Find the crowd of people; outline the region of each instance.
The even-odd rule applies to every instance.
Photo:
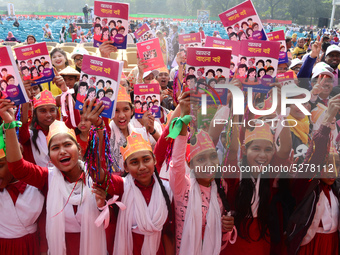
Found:
[[[199,84],[208,90],[219,84],[227,83],[242,89],[242,79],[252,79],[257,75],[268,74],[273,68],[268,60],[234,65],[232,73],[224,73],[222,69],[186,68],[186,48],[179,47],[179,24],[169,21],[142,20],[130,22],[130,43],[134,43],[133,32],[144,23],[148,23],[154,35],[160,39],[165,67],[145,72],[147,64],[144,58],[138,59],[138,64],[127,76],[121,75],[114,118],[108,119],[100,116],[105,107],[96,98],[85,95],[87,81],[92,84],[101,83],[102,96],[112,96],[113,92],[104,80],[95,81],[82,74],[83,58],[89,52],[79,45],[70,56],[57,46],[49,53],[56,74],[53,82],[36,84],[33,73],[44,67],[41,59],[34,63],[19,63],[29,102],[16,106],[9,99],[0,99],[0,254],[23,255],[49,254],[53,255],[100,254],[183,254],[282,255],[339,254],[339,217],[340,183],[338,177],[339,168],[340,88],[339,77],[340,51],[337,31],[323,29],[297,37],[296,28],[287,28],[286,39],[288,60],[281,61],[277,68],[277,74],[293,72],[295,78],[287,97],[290,101],[286,115],[282,115],[280,98],[283,85],[274,77],[271,85],[278,93],[254,94],[254,108],[267,111],[275,100],[278,108],[269,115],[257,116],[247,109],[242,116],[234,114],[234,96],[229,92],[226,105],[210,106],[211,119],[202,121],[200,99],[195,95]],[[160,103],[154,95],[144,99],[134,97],[134,84],[160,84]],[[72,22],[59,33],[61,42],[67,41],[67,33],[78,34],[73,38],[83,40],[87,31],[78,33],[78,27]],[[150,110],[142,110],[142,119],[134,117],[135,107],[140,109],[143,104],[160,105],[161,117],[156,119]],[[102,58],[110,58],[110,54],[117,51],[110,40],[102,43],[98,49]],[[210,22],[196,30],[190,21],[186,21],[191,33],[210,27],[213,31],[222,25],[218,22]],[[11,78],[4,69],[0,71],[0,83],[2,94]],[[78,90],[84,105],[82,111],[74,110]],[[272,127],[270,120],[275,118],[290,124]],[[29,45],[37,42],[35,35],[28,35],[25,42]],[[263,170],[270,167],[289,170],[272,173]],[[310,100],[298,105],[294,101],[309,96]],[[217,165],[234,171],[212,171]],[[255,127],[247,121],[254,119],[263,124]],[[15,41],[13,33],[9,31],[7,41]],[[47,23],[44,28],[47,36],[52,36]],[[91,40],[94,33],[89,30],[87,39]],[[229,120],[215,126],[216,120]],[[311,116],[302,111],[302,106]]]

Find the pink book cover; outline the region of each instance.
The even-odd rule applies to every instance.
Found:
[[[23,80],[33,80],[38,84],[49,82],[54,79],[54,72],[49,53],[45,42],[37,43],[30,45],[15,48],[14,50],[19,64],[20,70],[23,75]]]
[[[82,72],[81,72],[77,95],[75,109],[82,110],[84,101],[87,99],[91,100],[96,99],[96,103],[102,102],[105,107],[101,115],[102,116],[108,118],[113,118],[115,114],[116,103],[118,94],[119,87],[123,66],[123,62],[89,55],[84,55],[83,57]]]
[[[17,105],[25,103],[29,101],[26,91],[21,78],[10,46],[6,46],[4,47],[0,47],[0,86],[1,98],[9,99]]]
[[[239,58],[239,62],[237,65],[237,71],[236,78],[240,79],[244,87],[252,87],[254,92],[266,93],[272,88],[269,86],[273,81],[277,74],[280,46],[280,42],[262,41],[242,41],[241,46]]]
[[[129,25],[128,18],[129,20],[129,4],[124,3],[120,3],[101,1],[94,1],[94,25],[93,23],[94,30],[93,43],[94,47],[99,47],[103,42],[108,41],[113,41],[113,45],[120,49],[126,49],[127,43],[127,37]]]
[[[180,34],[178,39],[179,41],[180,50],[181,49],[187,49],[187,47],[198,47],[202,45],[201,42],[201,33],[197,32],[199,33],[181,34]]]
[[[160,46],[159,40],[160,39],[157,38],[142,42],[136,44],[137,46],[138,55],[142,58],[147,61],[146,65],[148,66],[144,71],[144,72],[160,68],[164,66],[164,62],[161,49]]]
[[[282,84],[282,86],[291,85],[295,84],[295,81],[294,81],[296,77],[296,74],[292,71],[288,71],[288,72],[277,74],[277,78],[278,82]]]
[[[232,50],[231,60],[230,67],[230,73],[229,77],[232,78],[234,75],[236,67],[236,65],[239,61],[238,60],[239,57],[240,43],[238,42],[225,39],[213,37],[211,36],[207,36],[206,39],[205,45],[206,47],[223,48],[227,48]]]
[[[267,40],[267,37],[261,21],[251,1],[248,0],[220,14],[219,15],[221,21],[223,25],[226,30],[230,40],[240,41],[245,40]]]
[[[279,60],[279,64],[282,63],[287,63],[288,61],[287,48],[285,38],[285,34],[283,30],[280,30],[268,33],[267,34],[268,40],[271,41],[275,41],[280,42],[280,49]]]
[[[142,42],[151,39],[155,38],[155,36],[152,32],[149,26],[145,22],[139,29],[134,32],[134,35],[137,41],[138,42]]]
[[[229,80],[231,57],[232,50],[228,49],[218,48],[189,47],[187,53],[186,80],[186,84],[189,90],[195,90],[197,94],[201,94],[209,92],[213,97],[209,96],[206,103],[211,104],[215,103],[217,98],[222,103],[226,103],[226,98],[227,92],[225,89],[215,88],[217,84],[226,84]]]

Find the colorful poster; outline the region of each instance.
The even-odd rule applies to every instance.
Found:
[[[164,66],[164,62],[161,49],[160,46],[159,40],[160,39],[156,38],[147,41],[138,43],[136,44],[138,53],[138,55],[142,58],[148,62],[146,64],[148,67],[144,69],[144,72],[152,70],[157,69]]]
[[[134,32],[134,35],[137,41],[138,42],[142,42],[151,39],[155,38],[155,36],[149,26],[145,22],[139,29]]]
[[[160,89],[159,84],[155,83],[150,83],[152,84],[135,84],[134,87],[134,100],[135,112],[135,116],[137,119],[142,118],[143,114],[148,110],[150,110],[152,114],[155,118],[159,118],[161,117],[160,106]]]
[[[286,47],[285,35],[284,30],[278,30],[280,31],[276,31],[268,33],[267,32],[267,37],[269,41],[275,41],[280,42],[280,49],[279,60],[279,64],[284,63],[288,63],[287,46]]]
[[[260,41],[253,41],[242,41],[240,49],[239,62],[237,65],[237,71],[236,78],[240,79],[244,87],[252,87],[254,92],[267,93],[271,88],[269,85],[271,84],[276,76],[278,67],[278,62],[280,47],[280,42]]]
[[[192,33],[188,34],[179,34],[179,49],[182,50],[182,49],[187,50],[188,47],[199,47],[202,45],[201,42],[201,34],[199,33]]]
[[[233,78],[236,68],[236,64],[240,61],[238,61],[240,49],[240,45],[239,42],[218,38],[217,37],[207,36],[206,39],[205,45],[206,47],[223,48],[228,48],[232,50],[230,66],[230,73],[229,78]]]
[[[238,41],[247,40],[267,40],[267,37],[264,28],[260,19],[251,1],[252,0],[248,0],[220,14],[219,15],[221,21],[226,30],[230,40]]]
[[[129,25],[128,21],[129,13],[129,4],[100,1],[94,1],[94,19],[95,21],[93,25],[94,29],[94,38],[93,36],[94,47],[98,47],[104,42],[109,40],[113,41],[113,45],[120,49],[126,49],[127,41],[127,37]]]
[[[200,48],[189,47],[187,52],[186,79],[186,85],[188,90],[195,90],[197,95],[200,95],[206,93],[208,94],[207,101],[208,104],[214,104],[217,98],[221,102],[219,103],[226,104],[227,89],[215,89],[216,84],[225,84],[229,80],[231,57],[232,52],[230,49],[214,48],[206,48],[198,47]]]
[[[29,101],[26,91],[21,79],[20,75],[18,71],[17,65],[15,60],[10,45],[5,47],[0,47],[0,84],[1,98],[5,98],[9,99],[15,103],[15,105],[19,105],[25,103]]]
[[[96,98],[96,103],[102,101],[105,108],[101,114],[101,116],[108,118],[113,118],[115,114],[116,103],[117,99],[119,86],[123,67],[123,62],[113,60],[89,55],[84,55],[83,58],[82,70],[80,78],[76,100],[75,109],[81,110],[86,99],[92,100]]]
[[[45,42],[41,42],[43,43],[38,43],[30,45],[15,48],[14,50],[16,55],[20,70],[23,76],[23,80],[33,80],[38,84],[49,82],[53,80],[55,76],[49,53]]]
[[[295,78],[297,78],[295,73],[292,71],[288,71],[288,72],[277,74],[276,79],[277,77],[278,82],[281,83],[282,86],[290,85],[294,85],[295,83]]]

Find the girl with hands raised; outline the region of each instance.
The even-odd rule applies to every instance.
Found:
[[[192,137],[189,144],[187,146],[187,126],[191,119],[190,115],[192,104],[196,103],[193,97],[190,98],[190,92],[183,92],[179,98],[179,102],[181,113],[175,124],[177,132],[170,129],[170,137],[175,139],[172,152],[172,161],[170,164],[170,185],[174,194],[176,230],[176,254],[219,254],[228,242],[234,242],[236,237],[235,232],[229,232],[233,230],[233,218],[226,212],[230,210],[226,195],[227,187],[225,183],[221,184],[220,180],[214,171],[205,171],[204,168],[211,167],[215,167],[219,164],[216,149],[208,133],[201,130]],[[188,166],[190,167],[190,174],[186,174]],[[186,150],[190,149],[190,153]]]
[[[95,196],[91,193],[92,179],[84,171],[84,163],[79,160],[81,153],[73,130],[67,128],[63,122],[55,121],[49,125],[48,134],[46,138],[47,148],[47,152],[53,165],[48,168],[36,165],[23,159],[13,124],[14,118],[13,112],[11,108],[13,104],[7,100],[0,100],[0,116],[9,127],[5,130],[7,139],[6,150],[8,154],[8,164],[9,170],[15,178],[23,181],[39,189],[46,198],[46,235],[48,244],[49,254],[106,254],[105,232],[103,226],[97,227],[94,223],[99,214],[96,204]]]

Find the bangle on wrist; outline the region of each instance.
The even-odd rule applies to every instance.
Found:
[[[156,130],[155,127],[153,132],[149,132],[151,133],[149,134],[153,136],[156,132]]]

